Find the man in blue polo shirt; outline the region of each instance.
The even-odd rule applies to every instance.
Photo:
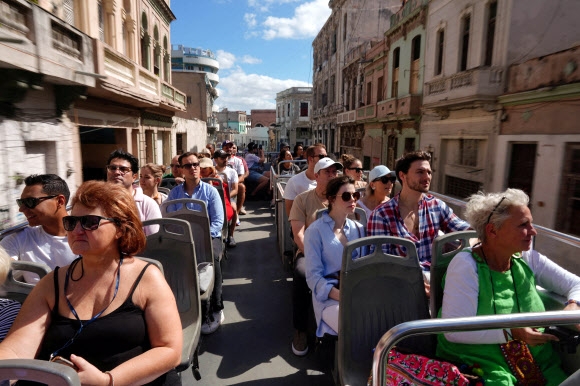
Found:
[[[201,331],[205,334],[214,333],[224,320],[222,292],[222,274],[219,259],[223,249],[223,244],[221,238],[221,234],[224,218],[222,203],[218,191],[211,185],[201,181],[200,167],[199,160],[195,154],[191,152],[186,152],[179,157],[179,162],[186,181],[182,184],[177,186],[170,191],[167,200],[173,200],[183,198],[191,198],[201,200],[206,203],[210,224],[210,231],[212,239],[212,247],[214,255],[215,282],[211,300],[209,317],[203,325]],[[180,204],[168,205],[167,212],[179,210]],[[199,209],[192,205],[192,209]]]

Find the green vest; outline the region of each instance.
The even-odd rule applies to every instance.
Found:
[[[477,264],[479,291],[477,315],[488,315],[518,313],[518,302],[520,312],[539,312],[546,311],[536,288],[534,275],[528,265],[517,255],[512,256],[511,270],[504,272],[498,272],[490,270],[488,265],[475,253],[469,251]],[[486,382],[486,386],[495,385],[516,385],[516,379],[511,372],[498,344],[461,344],[448,341],[442,333],[438,337],[437,356],[457,364],[478,365],[484,372],[483,376]],[[547,380],[549,385],[558,385],[567,377],[560,366],[560,358],[553,350],[551,344],[547,343],[541,346],[529,347],[532,354]]]

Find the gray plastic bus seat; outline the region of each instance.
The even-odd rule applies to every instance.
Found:
[[[171,189],[166,187],[161,187],[161,186],[156,189],[161,193],[165,193],[163,194],[169,195]]]
[[[472,230],[449,233],[435,238],[432,247],[432,257],[430,271],[430,310],[432,318],[437,318],[437,315],[442,305],[443,292],[442,281],[448,266],[455,255],[465,248],[469,246],[469,240],[473,238],[477,238],[476,232]],[[452,250],[447,250],[451,247]]]
[[[214,260],[212,245],[212,239],[210,231],[210,222],[205,201],[188,198],[181,198],[183,199],[167,200],[162,203],[160,207],[163,218],[176,218],[185,220],[189,222],[194,241],[196,257],[199,263],[205,262],[213,264]],[[169,213],[167,209],[173,203],[181,207],[177,210]],[[193,209],[188,207],[186,204],[194,204]],[[221,258],[217,261],[222,261]]]
[[[338,367],[339,377],[342,385],[365,385],[369,376],[372,365],[374,347],[385,332],[394,326],[402,322],[429,318],[428,302],[415,244],[407,239],[385,236],[373,236],[358,239],[348,243],[344,249],[340,279],[340,298],[338,344]],[[435,342],[433,337],[413,337],[402,342],[401,347],[417,353],[434,354]],[[404,246],[409,253],[406,257],[385,254],[382,250],[382,244],[395,244]],[[375,245],[374,253],[354,260],[350,257],[355,249]]]
[[[23,303],[27,296],[32,290],[34,288],[34,284],[29,283],[19,280],[20,274],[17,274],[17,271],[21,273],[23,271],[32,272],[37,274],[41,278],[47,275],[51,270],[48,266],[44,264],[26,261],[11,261],[11,267],[6,280],[3,285],[0,286],[0,297],[14,300]]]
[[[367,224],[367,217],[366,213],[363,208],[357,207],[356,206],[354,215],[350,216],[349,214],[350,219],[358,222],[363,225],[366,230]],[[329,210],[325,208],[323,209],[319,209],[316,214],[316,219],[319,219],[322,215],[322,213],[326,212]]]
[[[201,329],[201,310],[199,282],[196,257],[191,230],[188,222],[184,220],[167,218],[146,220],[143,224],[159,224],[159,232],[147,236],[146,248],[141,254],[148,258],[157,260],[162,264],[165,277],[174,294],[181,320],[183,333],[183,344],[181,362],[175,369],[180,372],[186,369],[193,363],[194,374],[198,367],[197,362],[197,350]]]
[[[74,369],[68,366],[56,363],[41,360],[31,359],[11,359],[7,360],[0,360],[0,380],[23,380],[41,382],[53,386],[80,386],[81,383],[77,373]]]

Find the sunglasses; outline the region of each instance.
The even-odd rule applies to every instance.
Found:
[[[34,209],[37,206],[43,201],[47,199],[49,199],[57,197],[59,195],[48,195],[50,196],[36,197],[29,197],[21,199],[16,199],[16,202],[19,208],[21,208],[24,206],[30,209]]]
[[[361,195],[359,191],[353,193],[349,192],[343,192],[341,196],[340,195],[341,199],[345,202],[349,202],[352,198],[353,199],[356,201],[360,200]]]
[[[362,173],[363,172],[363,168],[345,168],[348,170],[355,170],[357,174],[358,173]]]
[[[494,212],[498,209],[501,204],[506,198],[505,196],[501,198],[501,199],[498,203],[490,213],[487,219],[486,225],[490,223],[491,218]]]
[[[85,230],[89,231],[93,231],[99,228],[101,220],[108,220],[116,224],[119,222],[117,219],[104,217],[96,215],[86,215],[84,216],[67,216],[63,217],[63,226],[66,231],[73,231],[75,228],[77,223],[80,221],[81,227]]]
[[[182,168],[186,169],[190,169],[195,167],[199,167],[199,162],[195,163],[189,163],[181,165]]]
[[[379,178],[378,178],[372,181],[375,182],[380,181],[384,184],[386,184],[389,182],[391,182],[393,185],[396,181],[396,177],[393,177],[383,176]]]
[[[109,172],[115,172],[118,170],[120,170],[121,174],[123,174],[123,175],[128,173],[131,172],[131,168],[130,167],[122,166],[111,165],[107,165],[106,167]]]

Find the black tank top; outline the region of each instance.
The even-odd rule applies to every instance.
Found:
[[[109,314],[98,318],[84,328],[71,345],[59,351],[58,355],[68,358],[74,354],[82,357],[102,371],[111,370],[122,363],[141,354],[151,348],[148,336],[147,327],[143,311],[133,303],[132,296],[144,273],[152,263],[148,263],[143,269],[135,281],[124,303],[118,308]],[[66,318],[58,313],[59,301],[58,266],[54,272],[55,304],[51,314],[51,322],[46,331],[37,359],[48,360],[52,353],[62,347],[73,337],[80,327],[79,322],[75,319]],[[165,383],[166,373],[148,385],[160,385]]]

